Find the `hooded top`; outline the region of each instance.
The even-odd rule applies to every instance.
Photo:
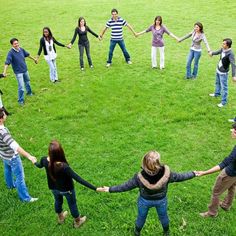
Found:
[[[165,164],[156,175],[150,175],[143,170],[140,172],[135,174],[131,179],[124,183],[120,185],[110,187],[109,190],[110,193],[117,192],[122,192],[130,190],[138,187],[140,192],[140,196],[148,200],[159,200],[165,197],[167,193],[168,185],[170,183],[175,182],[179,182],[191,179],[195,176],[194,172],[178,173],[171,172],[169,167]]]

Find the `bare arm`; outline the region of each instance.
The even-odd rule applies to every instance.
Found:
[[[221,170],[219,165],[218,165],[216,166],[215,166],[205,171],[201,171],[200,175],[198,176],[201,176],[211,174],[217,172]]]
[[[27,57],[31,59],[37,64],[38,60],[30,55]]]
[[[127,26],[129,29],[134,35],[135,36],[136,36],[136,32],[134,30],[131,25],[127,24]]]
[[[146,31],[145,29],[144,31],[142,31],[138,33],[135,34],[138,36],[139,36],[147,32]]]
[[[101,39],[105,33],[107,29],[107,27],[104,27],[104,28],[100,34]]]
[[[3,74],[5,78],[6,76],[7,69],[9,65],[5,64],[4,67],[4,69]]]
[[[36,157],[32,156],[21,147],[20,146],[17,148],[17,152],[28,159],[29,160],[34,164],[36,161],[37,163],[37,161]]]

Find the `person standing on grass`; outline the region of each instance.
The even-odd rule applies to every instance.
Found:
[[[118,15],[118,10],[116,9],[112,9],[111,11],[111,15],[112,15],[111,19],[107,21],[105,28],[102,31],[100,35],[101,39],[108,28],[111,28],[111,35],[109,51],[107,63],[106,67],[110,67],[112,63],[113,52],[117,44],[119,45],[122,51],[126,61],[128,64],[132,64],[129,53],[128,52],[125,46],[124,40],[123,37],[123,26],[127,26],[136,37],[136,34],[132,27],[122,18],[119,16]]]
[[[152,32],[153,37],[152,39],[151,58],[152,64],[152,68],[155,69],[157,68],[157,58],[156,60],[157,49],[159,49],[160,57],[160,68],[161,70],[165,68],[165,62],[164,45],[163,34],[165,33],[174,38],[178,41],[179,39],[172,33],[163,25],[162,24],[162,17],[160,16],[156,16],[154,20],[154,24],[152,25],[147,29],[143,31],[136,34],[137,36],[141,35],[145,33]]]
[[[208,52],[210,52],[210,48],[208,44],[207,39],[204,33],[202,23],[198,22],[197,21],[194,25],[194,30],[185,36],[179,39],[179,42],[181,42],[188,38],[192,37],[192,41],[189,54],[187,59],[186,72],[186,79],[196,79],[198,72],[199,61],[201,56],[201,50],[202,52],[201,45],[202,40],[205,44]],[[194,66],[192,71],[191,69],[191,65],[194,58]]]
[[[11,38],[10,42],[12,46],[11,50],[8,53],[5,63],[3,75],[6,76],[8,66],[11,64],[17,80],[18,84],[18,102],[20,105],[24,105],[24,86],[25,86],[27,94],[27,95],[31,96],[33,95],[30,84],[30,79],[27,67],[25,60],[26,57],[28,57],[34,61],[37,64],[37,60],[31,56],[30,55],[29,53],[22,48],[20,48],[19,41],[15,38]]]
[[[50,142],[48,150],[48,157],[42,157],[39,163],[36,162],[35,165],[39,168],[45,168],[47,176],[47,180],[49,189],[51,190],[54,197],[55,203],[54,201],[55,211],[58,216],[58,223],[63,224],[68,213],[67,211],[63,211],[62,207],[63,203],[63,196],[66,197],[71,214],[74,218],[73,226],[78,229],[86,220],[86,216],[81,216],[78,210],[76,200],[76,196],[74,186],[73,179],[86,187],[96,191],[96,187],[95,187],[83,179],[72,170],[67,161],[65,156],[64,151],[61,145],[58,141],[54,140]]]
[[[3,93],[1,89],[0,90],[0,108],[2,108],[7,116],[11,114],[6,110],[6,109],[3,104],[2,99],[2,97]],[[6,77],[2,74],[0,74],[0,79]]]
[[[139,235],[145,223],[148,212],[151,207],[155,207],[160,221],[162,225],[163,231],[163,235],[169,235],[169,220],[167,212],[167,194],[168,184],[174,182],[178,182],[187,180],[196,177],[196,172],[178,173],[171,172],[169,167],[166,165],[162,165],[160,161],[160,154],[155,151],[150,151],[143,157],[142,166],[142,170],[134,175],[135,176],[125,183],[120,185],[109,187],[98,188],[99,191],[109,192],[111,193],[118,192],[122,192],[131,190],[135,188],[139,188],[140,194],[138,200],[138,215],[137,217],[134,231],[135,235]]]
[[[216,51],[208,53],[211,56],[220,54],[220,59],[217,66],[216,73],[215,88],[215,92],[208,95],[212,97],[217,97],[221,95],[222,93],[222,97],[221,102],[217,106],[221,108],[222,107],[227,104],[228,90],[228,77],[229,67],[231,63],[232,74],[232,78],[235,83],[236,81],[236,74],[235,59],[234,54],[231,48],[232,42],[233,41],[229,38],[225,38],[227,39],[223,39],[222,48]]]
[[[200,216],[205,217],[216,217],[218,214],[218,207],[220,206],[223,210],[228,211],[229,211],[232,205],[234,197],[235,197],[236,183],[236,147],[235,145],[232,151],[229,156],[224,159],[220,164],[213,167],[205,171],[199,171],[197,176],[201,176],[214,173],[220,171],[221,171],[216,180],[215,184],[213,188],[211,200],[210,204],[208,206],[208,211],[201,213],[200,212]],[[236,139],[236,123],[234,123],[232,127],[233,127],[231,135],[233,139]],[[220,201],[220,196],[224,193],[226,192],[227,190],[227,194],[225,196],[223,201]]]
[[[78,20],[78,26],[75,28],[74,35],[68,47],[71,48],[73,44],[76,39],[77,35],[78,35],[79,38],[78,43],[80,58],[80,67],[83,72],[84,68],[84,63],[83,59],[84,49],[85,49],[87,57],[87,58],[90,68],[93,68],[93,65],[92,60],[90,54],[90,44],[87,36],[87,32],[91,33],[94,36],[100,40],[100,36],[99,36],[90,29],[86,24],[85,18],[84,17],[80,17]]]
[[[16,188],[19,196],[20,200],[24,202],[33,202],[38,200],[38,198],[34,198],[29,195],[24,178],[24,171],[20,156],[18,155],[20,154],[28,159],[33,163],[36,161],[36,157],[32,156],[21,147],[19,145],[12,137],[8,129],[4,125],[7,117],[3,109],[0,107],[0,156],[3,161],[4,167],[4,175],[6,184],[8,189]]]
[[[59,82],[58,77],[56,62],[56,57],[57,57],[55,44],[59,45],[57,46],[65,47],[65,45],[57,41],[53,36],[51,31],[49,27],[44,27],[43,30],[43,36],[40,40],[40,44],[37,56],[36,59],[38,64],[39,57],[43,49],[44,57],[49,66],[50,74],[50,78],[51,82],[56,83],[54,82]]]

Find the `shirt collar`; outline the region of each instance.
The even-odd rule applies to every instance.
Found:
[[[21,51],[20,50],[20,47],[19,49],[19,50],[18,50],[13,47],[12,48],[13,50],[17,52]]]
[[[6,127],[4,125],[0,125],[0,129],[4,129]]]

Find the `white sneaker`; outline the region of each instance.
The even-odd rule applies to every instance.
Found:
[[[211,97],[215,97],[215,93],[210,93],[209,96]]]
[[[127,64],[131,65],[133,63],[131,61],[127,61]]]
[[[218,107],[221,108],[224,106],[222,103],[217,104]]]
[[[81,67],[81,71],[84,71],[84,69],[85,68]]]
[[[111,65],[111,63],[107,63],[106,66],[106,67],[110,67]]]
[[[38,198],[34,198],[32,197],[29,202],[34,202],[38,200]]]
[[[228,119],[229,122],[235,122],[235,119]]]

